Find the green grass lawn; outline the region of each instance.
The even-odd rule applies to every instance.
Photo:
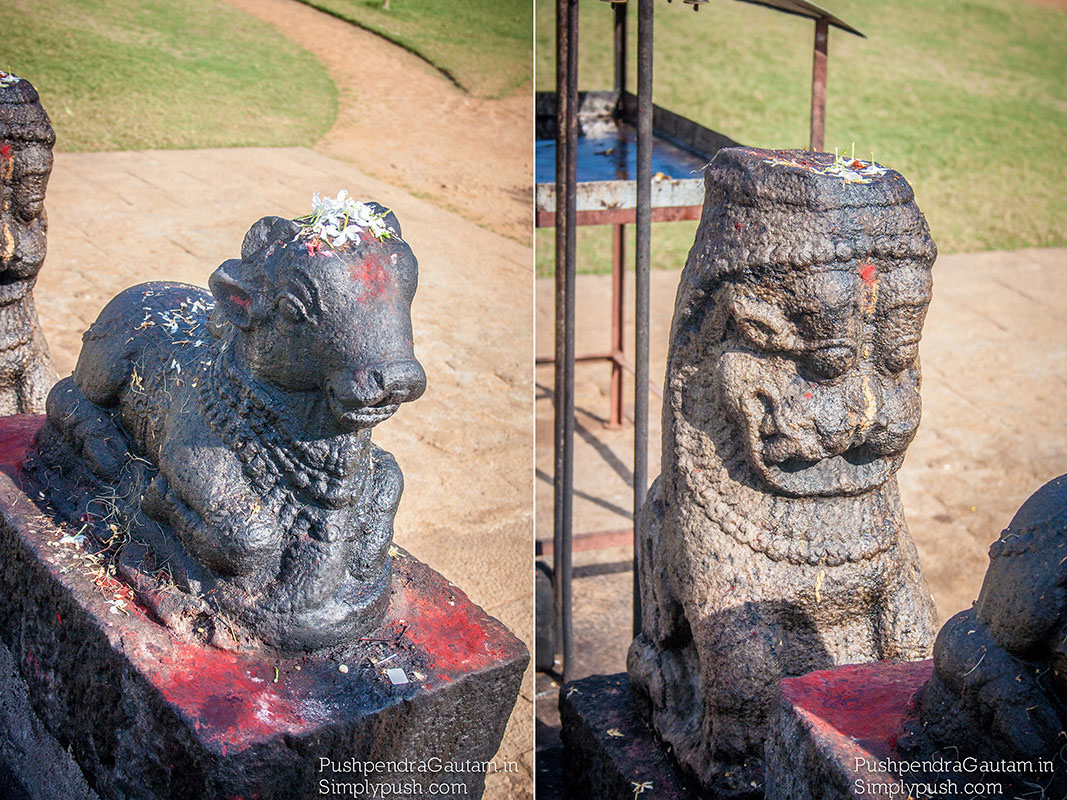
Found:
[[[56,129],[58,150],[69,151],[313,144],[328,129],[337,114],[336,89],[318,60],[266,24],[214,0],[4,0],[0,52],[0,67],[33,81]]]
[[[389,10],[383,9],[383,0],[301,0],[307,4],[333,14],[376,33],[422,57],[467,91],[480,97],[499,98],[526,84],[532,77],[533,58],[532,37],[533,15],[532,0],[391,0]]]
[[[822,5],[868,35],[868,40],[830,29],[826,148],[856,146],[857,153],[898,170],[912,183],[941,253],[1067,245],[1067,46],[1067,13],[1021,0],[905,0],[876,4],[866,0],[826,0]],[[656,2],[654,102],[749,145],[780,148],[808,145],[813,23],[746,3],[716,0],[697,14],[681,3]],[[611,9],[599,0],[581,0],[580,88],[607,89],[612,85]],[[554,90],[554,1],[537,0],[537,89]],[[673,223],[654,228],[653,259],[657,267],[680,267],[693,237],[693,223]],[[608,228],[580,230],[579,265],[584,271],[605,271],[611,267]],[[551,274],[554,249],[552,231],[537,231],[538,275]],[[636,12],[631,8],[630,45],[636,44]]]

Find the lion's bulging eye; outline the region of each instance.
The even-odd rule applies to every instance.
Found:
[[[293,323],[298,323],[307,319],[307,311],[303,304],[295,298],[289,295],[283,295],[279,301],[278,306],[280,312],[285,319]]]
[[[895,346],[888,350],[883,359],[884,366],[892,373],[895,374],[901,372],[914,364],[918,357],[918,342],[905,342]]]

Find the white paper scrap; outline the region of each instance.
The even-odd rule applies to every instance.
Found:
[[[402,668],[390,668],[386,670],[386,674],[393,685],[404,685],[410,682],[405,672]]]

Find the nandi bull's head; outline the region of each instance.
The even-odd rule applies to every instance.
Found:
[[[210,277],[209,284],[216,301],[214,322],[229,322],[233,327],[231,346],[237,359],[260,381],[287,392],[322,392],[338,429],[345,432],[371,427],[391,416],[401,403],[417,399],[425,391],[425,373],[413,353],[410,307],[417,285],[417,262],[408,244],[402,240],[395,216],[376,204],[369,204],[393,233],[385,239],[368,234],[337,248],[306,236],[299,222],[267,216],[252,225],[243,242],[241,258],[224,262]]]

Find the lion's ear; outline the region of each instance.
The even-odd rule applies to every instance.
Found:
[[[243,274],[246,263],[236,259],[231,259],[219,266],[209,278],[209,287],[216,301],[215,314],[219,314],[240,329],[246,330],[252,325],[252,307],[254,300],[254,293],[247,276]]]

